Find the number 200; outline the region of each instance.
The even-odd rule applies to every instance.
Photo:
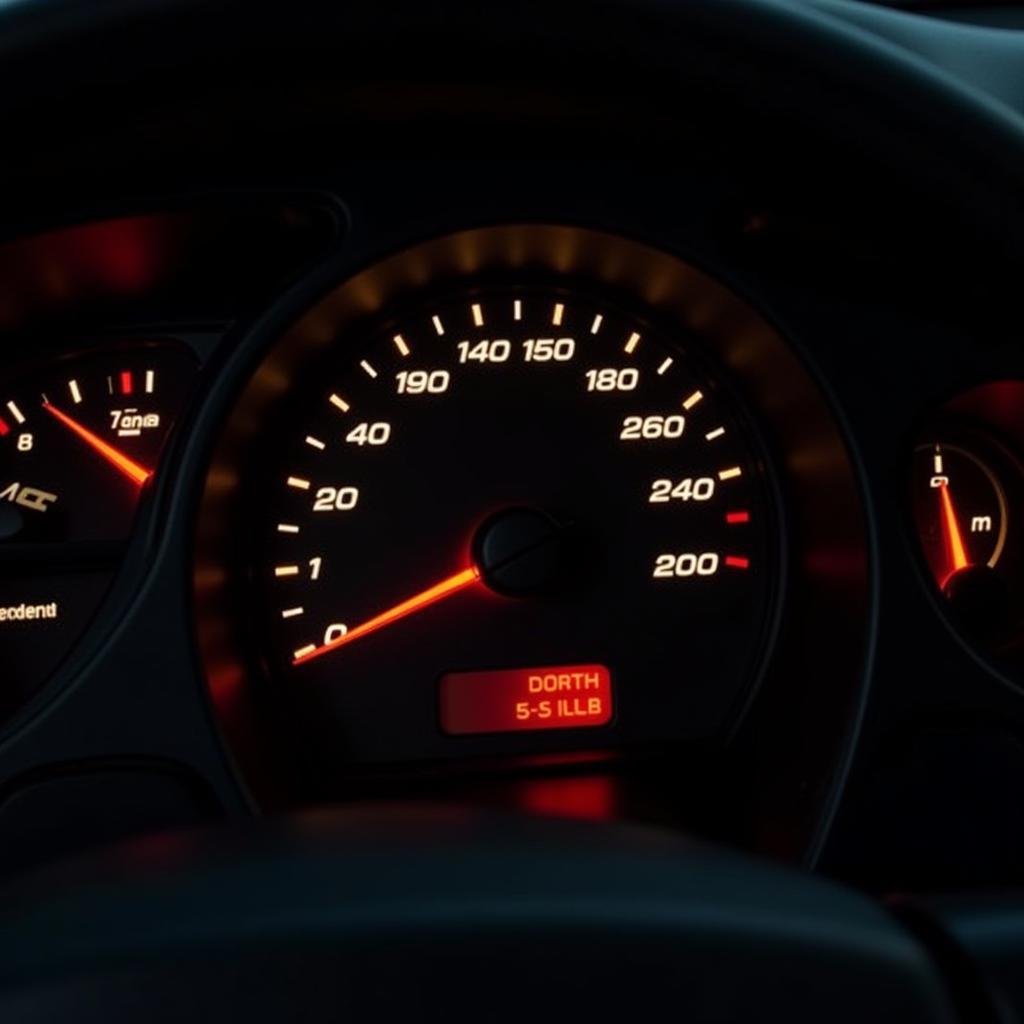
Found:
[[[711,576],[717,572],[719,565],[719,555],[713,551],[699,554],[692,553],[674,554],[661,554],[656,557],[655,566],[652,574],[654,578],[673,578],[697,576]]]

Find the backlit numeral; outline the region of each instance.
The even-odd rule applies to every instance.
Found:
[[[462,365],[468,362],[493,363],[503,363],[507,361],[511,353],[511,343],[505,339],[498,339],[494,340],[484,340],[474,343],[467,341],[459,342],[457,346],[459,353],[459,361]]]
[[[653,578],[683,578],[695,576],[713,576],[719,569],[719,554],[712,552],[703,553],[661,554],[656,557],[653,573]]]
[[[699,502],[711,500],[715,491],[715,479],[710,477],[701,478],[685,478],[676,482],[669,479],[660,479],[653,481],[649,498],[649,503],[667,503],[674,500],[684,502],[695,501]]]
[[[328,645],[348,634],[348,628],[346,624],[340,623],[336,623],[328,626],[324,633],[323,644]]]
[[[617,391],[628,392],[636,389],[639,381],[639,370],[631,367],[621,369],[611,368],[590,369],[585,374],[588,392],[612,392]]]
[[[359,488],[351,486],[343,487],[322,487],[317,490],[313,506],[313,512],[319,512],[350,511],[357,506],[359,498]]]
[[[575,339],[570,337],[557,338],[559,339],[549,338],[527,339],[523,343],[525,362],[568,362],[573,358],[575,351]]]
[[[387,422],[377,422],[371,423],[363,422],[354,427],[346,436],[346,442],[360,446],[366,445],[381,446],[388,443],[391,433],[391,424]]]
[[[447,391],[450,383],[450,373],[445,370],[415,370],[399,372],[396,376],[398,394],[404,394],[417,395],[426,393],[439,394]]]
[[[638,440],[675,439],[682,436],[685,426],[685,418],[681,415],[660,416],[655,415],[646,417],[636,416],[629,416],[625,417],[619,439],[626,440]]]

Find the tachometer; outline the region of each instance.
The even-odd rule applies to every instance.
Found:
[[[129,534],[143,489],[152,477],[162,449],[178,413],[194,383],[197,365],[189,353],[176,345],[140,344],[122,349],[87,353],[47,365],[0,387],[0,545],[43,544],[124,540]]]
[[[0,383],[0,663],[4,667],[0,699],[0,720],[23,705],[67,656],[102,603],[131,532],[142,497],[149,490],[168,436],[195,382],[197,366],[189,351],[175,344],[135,342],[114,348],[77,353],[19,373]]]
[[[448,756],[461,750],[520,749],[524,734],[547,750],[706,734],[738,703],[761,658],[780,565],[779,519],[763,450],[739,400],[693,337],[599,293],[556,281],[464,284],[417,300],[336,341],[330,356],[293,389],[293,400],[267,433],[279,440],[264,460],[262,484],[249,498],[253,531],[250,563],[259,596],[256,614],[271,675],[351,759],[369,761]]]

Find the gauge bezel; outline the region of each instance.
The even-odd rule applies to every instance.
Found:
[[[1024,465],[1020,453],[1023,438],[1018,421],[1008,414],[1006,403],[993,400],[993,389],[1011,387],[1015,403],[1024,392],[1024,383],[996,381],[980,385],[953,398],[915,431],[910,448],[911,458],[923,446],[938,438],[951,447],[957,447],[978,464],[990,479],[1004,508],[1003,528],[999,551],[1000,560],[1007,542],[1006,534],[1016,515],[1013,509],[1024,503]],[[912,468],[905,471],[907,500],[902,518],[915,576],[929,603],[952,637],[976,661],[1018,693],[1024,688],[1024,622],[1018,613],[1009,624],[1009,632],[997,640],[973,635],[958,618],[935,580],[919,539],[910,500],[913,478]]]
[[[991,568],[998,563],[1006,544],[1008,529],[1008,503],[1005,488],[988,463],[980,457],[959,438],[955,436],[952,441],[940,440],[934,443],[940,444],[944,450],[955,452],[973,463],[989,482],[1000,510],[1000,527],[993,552],[984,563]],[[914,446],[912,457],[922,452],[932,451],[935,446],[932,442],[922,441]],[[1009,452],[1003,451],[1003,457],[1013,459]],[[990,447],[998,447],[989,442]]]
[[[287,395],[297,372],[329,349],[341,332],[357,332],[412,294],[453,289],[467,281],[500,274],[559,276],[616,292],[663,323],[673,323],[695,337],[741,393],[752,416],[767,429],[772,458],[784,479],[786,502],[800,537],[799,552],[783,561],[797,585],[787,623],[779,601],[772,630],[774,657],[761,659],[759,680],[770,670],[791,680],[794,665],[819,658],[841,677],[834,684],[843,693],[863,685],[869,586],[868,544],[859,482],[843,435],[824,396],[801,359],[760,311],[706,272],[668,252],[620,236],[573,226],[525,223],[474,228],[421,242],[363,268],[326,292],[268,343],[242,390],[214,450],[198,505],[194,589],[198,649],[215,715],[247,781],[263,802],[290,804],[311,797],[310,781],[294,780],[295,764],[284,764],[259,715],[250,682],[264,671],[246,644],[243,625],[244,587],[239,580],[236,531],[248,465],[263,424]],[[765,715],[782,713],[768,701],[758,701]],[[849,652],[838,669],[836,650]],[[833,703],[836,693],[818,697]]]
[[[371,341],[389,337],[428,307],[439,309],[477,301],[493,306],[504,292],[521,296],[527,311],[535,296],[564,300],[567,309],[584,302],[624,321],[647,337],[655,336],[732,418],[730,433],[749,461],[751,499],[760,523],[752,529],[768,541],[747,584],[765,591],[760,617],[749,634],[744,633],[741,649],[749,652],[739,675],[691,682],[684,689],[692,695],[692,711],[670,726],[660,716],[620,716],[619,711],[627,704],[617,675],[617,713],[600,729],[563,729],[513,733],[494,732],[452,738],[440,728],[436,700],[431,721],[417,719],[416,737],[431,729],[433,752],[414,756],[399,743],[400,753],[363,759],[353,755],[346,767],[347,774],[366,774],[386,768],[408,772],[441,765],[467,767],[479,758],[513,760],[554,754],[612,758],[624,751],[655,745],[652,735],[640,743],[636,734],[658,732],[664,741],[725,745],[761,682],[774,645],[786,583],[786,551],[783,502],[772,458],[736,382],[716,364],[697,335],[643,307],[615,288],[578,276],[530,268],[511,272],[495,270],[457,281],[454,289],[433,287],[403,292],[383,317],[363,319],[340,331],[323,356],[303,365],[290,396],[269,411],[259,457],[247,470],[243,504],[256,510],[275,491],[282,464],[284,439],[291,437],[296,421],[308,411],[311,390],[319,392],[325,379],[335,380],[358,361]],[[266,522],[255,513],[238,524],[249,557],[234,566],[234,576],[251,581],[247,593],[238,595],[247,615],[246,644],[261,669],[252,682],[268,709],[279,703],[288,677],[268,638],[274,624],[267,621],[267,609],[275,588],[262,571],[267,552]],[[325,731],[323,756],[313,764],[318,777],[331,773],[341,734]],[[448,665],[444,671],[509,668],[521,663],[493,663],[486,657],[480,663]],[[436,691],[443,671],[422,680],[424,686]],[[317,712],[307,733],[320,731],[321,715]],[[716,701],[729,710],[711,714]],[[663,660],[672,661],[672,648],[665,648]]]
[[[109,616],[129,553],[149,529],[155,512],[155,486],[147,484],[138,494],[123,533],[110,537],[10,540],[0,546],[0,574],[27,575],[41,572],[61,579],[92,575],[105,581],[90,603],[90,611],[52,669],[15,697],[7,693],[0,712],[0,739],[15,733],[36,712],[64,690],[77,669],[86,659],[97,638],[102,638],[113,621]],[[11,363],[4,377],[21,387],[26,379],[38,384],[38,377],[61,377],[69,367],[94,360],[133,361],[154,353],[174,353],[191,375],[178,400],[172,403],[171,422],[162,439],[153,466],[161,485],[171,449],[177,442],[179,424],[191,407],[198,387],[201,364],[193,348],[175,333],[159,331],[133,332],[93,331],[84,332],[77,343],[66,334],[44,339],[49,351]]]

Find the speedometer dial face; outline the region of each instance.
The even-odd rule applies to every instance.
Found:
[[[295,399],[272,429],[281,440],[250,503],[254,519],[250,566],[259,596],[257,619],[271,676],[317,726],[332,754],[350,761],[383,762],[474,753],[566,750],[709,736],[721,729],[744,698],[762,658],[781,564],[778,515],[762,450],[736,394],[704,355],[698,339],[589,291],[555,284],[469,286],[419,300],[334,344],[330,358],[296,388]]]

